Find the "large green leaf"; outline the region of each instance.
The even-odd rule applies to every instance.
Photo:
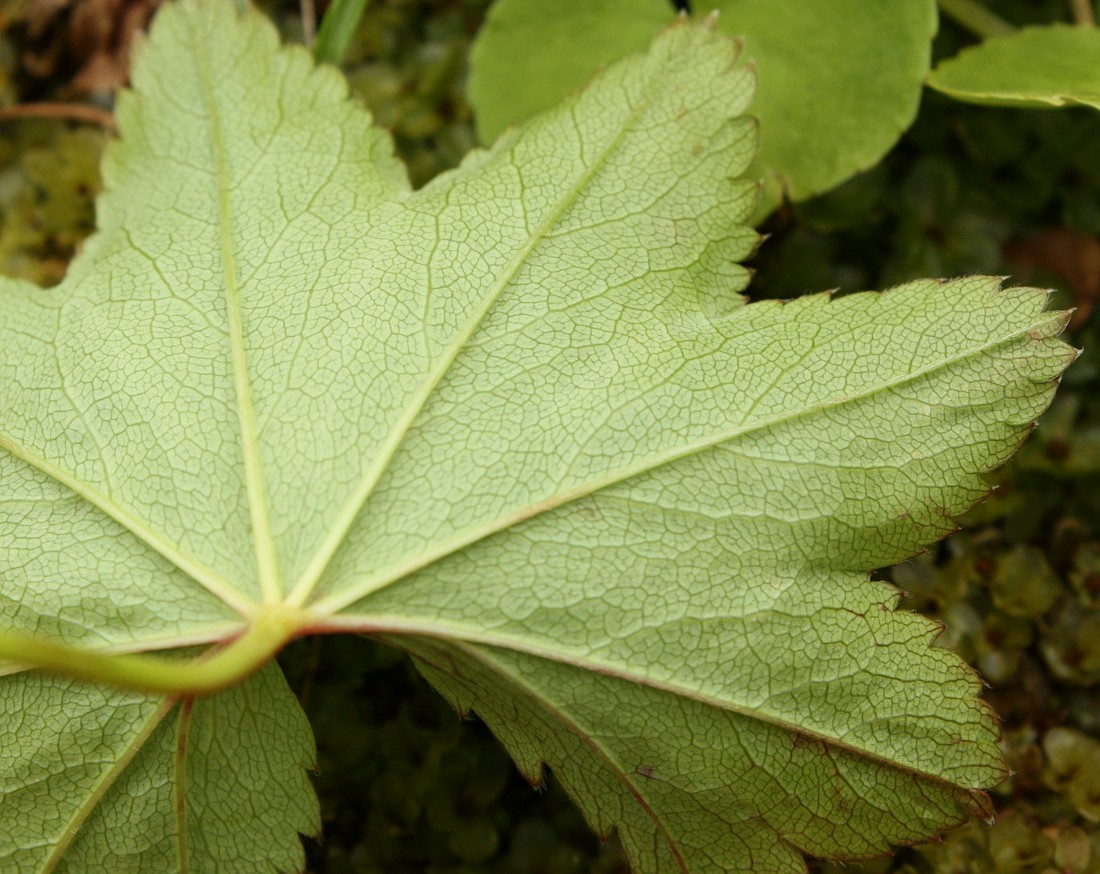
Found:
[[[708,0],[692,5],[699,14],[717,9],[720,29],[744,39],[744,56],[756,63],[760,83],[752,111],[761,121],[760,157],[747,175],[766,177],[762,215],[778,203],[782,193],[797,201],[831,188],[882,158],[914,119],[930,61],[930,42],[937,25],[935,0],[814,0]],[[550,107],[579,86],[602,65],[644,47],[660,25],[672,19],[669,0],[559,0],[551,5],[537,0],[496,0],[472,52],[470,97],[476,109],[479,135],[489,142],[507,127]]]
[[[550,6],[524,0],[494,0],[471,51],[468,93],[476,111],[476,129],[483,142],[492,142],[508,126],[518,124],[550,108],[584,84],[601,67],[628,54],[645,49],[657,33],[676,18],[670,0],[565,0]]]
[[[1003,777],[995,720],[978,697],[979,680],[953,653],[929,646],[936,626],[895,608],[896,595],[866,574],[949,531],[949,518],[983,494],[982,472],[1006,459],[1047,403],[1072,351],[1054,338],[1065,322],[1035,289],[999,290],[997,280],[921,281],[890,292],[741,306],[755,184],[736,180],[752,159],[756,125],[744,116],[754,81],[731,40],[687,23],[667,30],[646,54],[615,64],[583,92],[416,192],[333,68],[315,69],[304,49],[277,50],[274,30],[259,16],[213,0],[170,6],[160,13],[117,110],[121,139],[108,150],[98,232],[53,291],[8,281],[0,291],[0,651],[12,658],[0,683],[0,867],[6,870],[276,871],[302,866],[296,835],[317,830],[317,808],[304,779],[313,751],[298,708],[268,659],[288,637],[317,632],[373,633],[406,649],[450,700],[485,717],[533,780],[548,761],[599,830],[619,829],[638,871],[801,871],[801,850],[849,859],[927,836],[989,806],[981,791]],[[146,689],[153,695],[47,677],[27,664]]]
[[[1085,105],[1100,109],[1100,29],[1059,24],[1026,28],[1007,36],[991,38],[937,65],[927,81],[930,86],[962,101],[979,104],[1039,108]]]

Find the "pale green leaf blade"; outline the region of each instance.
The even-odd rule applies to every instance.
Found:
[[[996,723],[978,697],[981,683],[956,655],[930,646],[937,627],[912,613],[894,613],[895,594],[867,578],[867,569],[897,561],[951,530],[950,519],[985,493],[981,474],[1007,459],[1047,404],[1073,350],[1055,339],[1066,317],[1043,311],[1047,295],[1033,289],[1000,290],[994,278],[919,282],[885,293],[752,305],[710,323],[693,323],[695,343],[650,364],[673,377],[694,366],[694,380],[659,379],[651,391],[625,378],[593,389],[588,407],[602,406],[601,427],[586,432],[583,452],[531,477],[501,435],[523,434],[524,410],[499,403],[499,398],[523,395],[522,380],[559,360],[554,345],[529,346],[510,383],[501,381],[506,356],[485,342],[496,364],[491,380],[474,377],[461,405],[429,407],[391,466],[404,496],[433,491],[438,501],[475,483],[482,499],[499,470],[513,471],[513,482],[554,484],[488,523],[450,531],[426,568],[419,552],[376,575],[378,590],[333,618],[335,627],[391,630],[478,643],[522,654],[532,702],[559,694],[539,687],[539,676],[562,677],[550,661],[647,687],[630,694],[624,682],[615,703],[642,695],[637,712],[680,714],[690,705],[737,726],[719,734],[695,728],[702,716],[652,734],[672,757],[700,748],[734,774],[742,747],[776,763],[790,746],[810,745],[851,761],[864,785],[893,787],[892,805],[908,812],[897,822],[870,814],[855,822],[845,802],[815,812],[833,825],[810,839],[804,824],[782,818],[810,790],[794,784],[773,817],[753,808],[756,847],[774,840],[830,857],[867,856],[959,822],[966,810],[986,810],[981,792],[1003,779]],[[561,754],[566,784],[605,783],[565,753],[540,712],[511,708],[509,728],[496,718],[513,685],[512,670],[484,668],[475,684],[483,695],[453,693],[465,708],[482,711],[501,735],[542,738],[513,751],[526,763]],[[477,434],[477,422],[455,423],[477,405],[478,388],[491,398],[497,444],[454,444],[428,466],[419,446],[438,447],[446,434]],[[682,797],[646,809],[654,834],[635,843],[649,847],[659,833],[683,838]],[[609,796],[577,791],[594,824],[603,825],[634,789]],[[691,833],[700,847],[714,847],[728,828],[720,816]],[[620,732],[618,706],[586,723],[598,738]],[[617,325],[625,335],[644,329],[648,311],[641,308]],[[421,536],[431,517],[406,510],[407,537]],[[709,420],[691,400],[701,383],[714,402]],[[775,798],[774,786],[742,786],[745,799]],[[788,784],[793,774],[778,764],[760,777]],[[402,511],[377,493],[392,531]],[[727,858],[731,870],[751,870],[745,853]],[[638,870],[662,870],[639,851]],[[455,369],[455,380],[486,371]],[[859,840],[835,823],[850,823]]]
[[[344,608],[445,556],[536,516],[681,460],[686,464],[719,444],[756,446],[774,431],[797,435],[807,457],[842,466],[823,481],[804,527],[813,535],[812,524],[852,526],[862,512],[883,523],[945,477],[942,454],[973,452],[968,442],[1006,393],[1000,384],[964,418],[953,408],[906,401],[902,391],[926,373],[947,399],[963,391],[963,376],[980,386],[989,374],[971,374],[977,360],[993,374],[1006,366],[982,357],[987,342],[1017,342],[1038,324],[1059,323],[1061,315],[1041,313],[1045,295],[1014,290],[996,294],[997,280],[919,283],[883,296],[853,296],[826,304],[827,296],[761,303],[714,318],[687,296],[651,297],[648,289],[599,289],[582,282],[576,292],[560,282],[560,273],[546,270],[541,287],[527,282],[498,302],[498,310],[523,314],[517,330],[491,318],[459,355],[400,447],[325,579],[318,603],[325,610]],[[781,501],[779,520],[799,521],[799,474],[787,472],[772,484],[756,471],[732,495],[718,489],[700,509],[721,516],[745,507],[764,543],[777,536],[758,501]],[[916,538],[869,541],[893,548],[868,557],[864,540],[824,536],[816,547],[802,533],[782,540],[799,560],[835,545],[859,569],[896,561],[943,533],[943,515],[925,514]],[[877,506],[851,508],[843,496],[860,483],[860,465],[901,468],[890,482],[876,479],[877,487],[892,489]],[[922,425],[919,431],[881,438],[853,433],[847,420],[831,421],[859,405],[886,429]],[[961,509],[982,493],[974,472],[992,465],[970,464],[968,479],[956,472],[964,497],[953,502]],[[1019,423],[1000,426],[1000,443],[988,445],[989,455],[1002,459],[1019,437]],[[598,344],[585,344],[588,367],[578,367],[571,347],[585,330],[598,333]],[[1050,387],[1034,388],[1034,408],[1020,423],[1036,418]],[[1054,364],[1064,366],[1064,347],[1053,344]],[[530,276],[539,279],[537,252],[532,254]],[[737,545],[752,550],[756,541],[746,535]],[[1049,366],[1040,359],[1032,365],[1045,373]],[[842,509],[857,515],[832,520]],[[787,498],[778,482],[793,485]],[[1019,393],[1030,384],[1011,382]],[[741,461],[735,473],[752,471]]]
[[[588,89],[409,198],[408,208],[424,218],[402,242],[410,288],[426,288],[424,342],[434,348],[431,379],[408,395],[407,411],[364,501],[307,602],[318,612],[330,613],[380,584],[380,576],[428,558],[438,547],[535,504],[574,463],[589,464],[587,440],[601,428],[607,405],[625,394],[665,393],[670,366],[692,345],[703,356],[713,336],[709,321],[740,309],[748,272],[737,263],[753,250],[758,236],[741,223],[753,205],[756,186],[736,179],[751,160],[756,130],[751,120],[729,115],[745,108],[752,93],[751,71],[732,65],[737,55],[732,41],[687,24],[666,31],[649,53],[616,63]],[[678,440],[687,410],[668,420],[653,440]],[[700,404],[692,411],[700,427],[707,414]],[[442,478],[422,475],[437,465]]]
[[[407,375],[383,365],[395,352],[381,344],[364,345],[363,325],[393,316],[392,307],[363,296],[364,272],[374,265],[359,243],[375,222],[399,235],[385,220],[385,203],[408,193],[403,171],[390,154],[390,142],[347,97],[345,82],[334,69],[314,67],[305,50],[276,51],[276,32],[260,15],[238,18],[230,3],[171,5],[158,17],[153,39],[134,64],[134,91],[121,97],[117,113],[122,139],[108,150],[98,232],[58,289],[5,296],[0,341],[8,351],[2,383],[36,387],[33,394],[10,391],[0,412],[0,430],[17,458],[70,475],[78,492],[237,608],[260,595],[262,572],[271,593],[299,572],[341,507],[334,482],[353,483],[364,461],[363,443],[388,432],[390,409],[357,402],[368,389],[385,398]],[[359,309],[347,323],[359,337],[320,331],[336,309]],[[328,393],[325,416],[316,409],[320,394]]]
[[[593,271],[633,295],[676,297],[691,287],[690,303],[716,316],[738,307],[747,272],[734,263],[755,245],[756,235],[736,222],[752,206],[753,186],[732,181],[752,156],[754,127],[729,115],[748,102],[752,76],[734,69],[734,45],[693,28],[671,32],[652,56],[625,63],[602,86],[510,149],[471,157],[464,170],[412,201],[393,173],[384,138],[367,130],[367,117],[347,103],[330,72],[311,72],[300,50],[274,54],[270,28],[255,16],[238,20],[224,5],[195,3],[165,10],[135,68],[135,91],[118,106],[122,140],[110,153],[100,229],[60,288],[48,292],[13,286],[3,301],[10,381],[2,416],[8,478],[29,494],[5,520],[18,532],[20,547],[4,553],[10,626],[118,649],[145,649],[232,638],[265,584],[261,555],[265,515],[279,573],[286,584],[308,557],[319,575],[326,566],[325,543],[344,534],[333,514],[354,517],[421,405],[498,296],[524,281],[527,255],[560,233],[578,239],[551,243],[538,270],[560,270],[567,257],[576,276]],[[169,831],[171,763],[158,753],[163,736],[121,707],[118,742],[132,755],[111,755],[110,784],[139,799],[149,819],[126,834],[126,852],[148,860],[184,844],[206,858],[235,857],[234,840],[269,834],[242,820],[204,849],[195,843],[211,826],[183,840]],[[92,786],[43,785],[80,809],[80,826],[56,857],[80,867],[118,819],[100,774]],[[315,140],[344,148],[326,165],[293,160]],[[242,756],[211,770],[225,780],[247,782],[255,768]],[[54,755],[56,739],[27,736],[27,757]],[[46,681],[22,673],[3,681],[13,697]],[[168,69],[195,93],[185,100],[162,79]],[[226,719],[217,745],[232,749],[236,719]],[[290,812],[297,808],[286,784],[270,794]],[[333,449],[335,439],[354,443],[350,468]],[[207,789],[213,804],[224,788],[195,777],[198,798]],[[277,819],[280,841],[303,826]],[[481,233],[469,248],[461,232],[468,224]],[[290,204],[301,223],[278,224]],[[110,539],[92,562],[87,544]],[[202,708],[233,700],[234,692],[202,702]],[[33,712],[47,717],[55,701],[39,702]],[[93,694],[90,709],[115,710]],[[709,180],[705,193],[689,183],[693,176]],[[73,621],[50,624],[54,610]],[[313,273],[299,283],[303,260]],[[79,739],[61,742],[81,753]]]
[[[560,664],[497,649],[431,640],[394,639],[415,655],[418,667],[460,710],[476,709],[510,751],[530,781],[538,784],[544,760],[604,836],[616,828],[638,873],[713,871],[780,874],[804,872],[803,852],[843,859],[881,853],[893,842],[913,842],[975,814],[991,813],[983,800],[946,781],[921,776],[805,733],[756,722],[753,717]]]
[[[827,0],[810,4],[792,0],[711,0],[693,7],[700,16],[717,8],[721,30],[745,40],[744,56],[756,64],[760,83],[752,111],[761,121],[760,155],[750,174],[766,176],[765,198],[758,216],[776,206],[783,191],[795,201],[832,188],[858,171],[873,165],[891,148],[916,115],[921,89],[930,65],[930,42],[938,24],[934,1],[893,0],[871,4],[855,0]],[[593,4],[583,0],[566,0],[550,8],[536,0],[496,0],[472,53],[470,95],[478,116],[478,132],[484,140],[550,106],[579,85],[601,65],[644,46],[661,16],[657,3],[634,0]]]
[[[129,650],[158,649],[227,638],[241,629],[242,617],[232,606],[219,599],[123,525],[41,471],[6,453],[0,453],[0,500],[5,511],[0,514],[0,542],[4,543],[0,611],[5,627],[90,647]]]
[[[406,192],[403,171],[389,154],[389,142],[346,97],[346,87],[334,71],[316,71],[303,50],[276,53],[275,30],[258,14],[239,18],[226,3],[166,7],[134,64],[135,92],[121,96],[117,111],[123,140],[111,146],[104,170],[108,190],[99,203],[99,230],[57,289],[46,291],[7,281],[0,304],[4,375],[0,411],[0,481],[3,489],[2,610],[5,627],[114,651],[162,649],[235,638],[259,591],[249,478],[242,457],[258,449],[243,438],[240,387],[250,382],[246,371],[234,386],[234,354],[253,339],[232,337],[231,297],[250,323],[291,284],[301,311],[320,302],[304,301],[319,261],[337,268],[339,253],[324,253],[324,244],[350,245],[310,211],[318,207],[340,213]],[[316,802],[303,770],[313,763],[312,739],[296,703],[273,666],[241,687],[194,705],[186,759],[177,759],[178,737],[151,700],[22,674],[3,678],[0,726],[4,813],[2,869],[91,871],[118,855],[120,870],[182,870],[182,853],[238,871],[299,869],[304,860],[298,834],[319,828]],[[296,158],[312,149],[322,162],[297,162],[298,176],[286,178],[287,157]],[[327,485],[312,503],[328,509],[333,489]],[[290,377],[274,365],[266,371],[285,389]],[[347,294],[355,273],[347,269],[336,291]],[[290,512],[282,525],[302,534],[297,516]],[[286,470],[309,473],[305,455]],[[323,121],[332,137],[314,143]],[[304,494],[294,500],[297,512],[311,503]],[[242,308],[240,291],[258,291]],[[271,440],[276,456],[289,448]],[[268,327],[285,336],[279,319]]]
[[[305,855],[297,834],[316,834],[320,826],[319,808],[305,772],[316,765],[312,735],[305,717],[276,666],[271,665],[237,688],[211,698],[180,702],[106,690],[65,680],[28,675],[6,679],[0,686],[0,748],[4,750],[0,782],[0,861],[5,872],[115,871],[184,872],[209,869],[246,874],[302,870]]]
[[[165,717],[159,710],[162,703],[157,698],[95,688],[71,680],[25,675],[0,681],[0,743],[4,752],[0,772],[0,819],[6,826],[0,833],[0,859],[6,869],[21,873],[54,870],[78,829],[88,817],[105,790],[114,782],[114,770],[126,767]],[[153,804],[153,816],[162,820],[170,815],[170,806]],[[162,847],[159,834],[150,838],[167,857],[171,850]],[[133,813],[139,822],[146,817],[136,804]]]
[[[1080,27],[1056,23],[1046,26],[1027,27],[1011,35],[989,39],[939,63],[927,79],[930,86],[960,101],[987,105],[1044,108],[1083,105],[1100,109],[1100,30],[1094,27]]]
[[[200,869],[216,859],[221,870],[245,872],[278,872],[303,870],[306,856],[298,835],[320,836],[321,820],[319,803],[306,773],[316,769],[316,753],[311,726],[277,664],[272,663],[241,685],[216,696],[195,700],[189,721],[187,754],[182,779],[186,799],[184,843],[190,858],[190,870]]]
[[[232,638],[259,600],[302,606],[300,630],[395,633],[427,659],[424,638],[464,663],[439,681],[459,704],[483,709],[529,773],[600,734],[618,737],[608,768],[566,778],[597,824],[626,828],[641,870],[661,870],[678,840],[701,850],[707,834],[676,835],[686,794],[720,809],[697,813],[708,835],[721,830],[731,792],[707,782],[728,763],[739,731],[755,732],[775,783],[793,787],[816,766],[806,805],[774,820],[789,845],[830,854],[850,810],[825,773],[841,748],[871,787],[852,791],[876,805],[886,791],[907,817],[868,829],[861,853],[954,823],[1001,771],[973,676],[950,654],[928,648],[929,624],[891,609],[889,593],[864,573],[946,531],[945,516],[981,493],[977,474],[1006,455],[1045,404],[1070,351],[1049,338],[1063,324],[1032,290],[995,293],[995,282],[923,283],[889,295],[740,307],[753,185],[735,180],[751,160],[755,126],[742,116],[753,85],[731,42],[693,26],[669,28],[646,55],[621,62],[577,96],[415,194],[332,70],[314,70],[302,49],[276,52],[273,32],[256,14],[238,18],[225,3],[193,2],[162,12],[120,114],[123,142],[111,150],[102,229],[55,293],[15,288],[0,303],[6,391],[0,413],[7,477],[31,497],[27,527],[18,526],[26,499],[4,507],[25,551],[2,552],[8,625],[138,650]],[[76,871],[104,850],[128,804],[140,804],[149,824],[124,830],[127,853],[151,868],[185,848],[197,865],[300,866],[296,832],[315,828],[315,810],[301,771],[311,760],[308,732],[274,668],[234,690],[197,703],[186,721],[195,741],[183,766],[165,754],[169,732],[125,696],[74,698],[71,713],[120,714],[74,796],[53,772],[38,790],[25,767],[9,785],[20,805],[41,789],[87,812],[69,844],[44,820],[8,852],[53,853]],[[663,749],[654,771],[671,780],[654,816],[623,780],[626,738]],[[743,844],[713,843],[721,865],[797,864],[789,847],[763,842],[758,810],[735,826]],[[84,755],[84,738],[20,735],[24,712],[8,707],[3,730],[23,762]],[[64,563],[99,536],[117,540],[91,568]],[[13,700],[55,684],[21,673],[0,686]],[[31,702],[31,718],[68,712],[65,693]],[[624,706],[580,711],[567,698],[577,690]],[[545,708],[501,724],[501,710],[519,704]],[[71,597],[71,623],[50,625],[52,609]],[[809,765],[773,768],[797,746]],[[712,738],[693,769],[689,739]],[[173,806],[166,787],[183,787],[190,804]],[[555,735],[563,716],[581,730]],[[49,592],[58,573],[79,577]]]

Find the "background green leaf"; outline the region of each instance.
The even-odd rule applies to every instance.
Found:
[[[930,65],[930,42],[938,24],[933,0],[890,0],[868,4],[859,0],[820,0],[811,4],[790,0],[711,0],[693,7],[700,16],[717,8],[721,31],[745,39],[744,56],[756,63],[760,83],[752,111],[761,121],[760,155],[749,176],[765,176],[766,188],[759,218],[776,205],[783,193],[797,201],[826,190],[879,161],[915,117],[923,83]],[[562,0],[551,7],[536,0],[496,0],[471,53],[470,98],[476,109],[479,136],[489,142],[506,127],[550,107],[584,81],[601,65],[644,46],[660,24],[671,20],[671,7],[659,0]]]
[[[1100,29],[1055,23],[1048,26],[1025,28],[1012,35],[991,38],[938,64],[927,80],[930,86],[958,100],[985,105],[1043,108],[1082,105],[1100,109]]]
[[[477,131],[483,142],[492,142],[506,127],[520,123],[551,107],[583,85],[602,66],[647,46],[659,30],[674,20],[675,14],[669,0],[596,0],[589,2],[570,0],[555,4],[552,11],[546,5],[518,0],[499,0],[492,5],[472,47],[468,94],[475,108]]]

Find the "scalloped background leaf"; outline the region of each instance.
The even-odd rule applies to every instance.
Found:
[[[699,16],[717,8],[720,30],[745,40],[744,56],[757,64],[759,83],[752,111],[761,122],[760,154],[749,174],[765,177],[765,190],[756,218],[762,219],[784,196],[797,201],[833,188],[857,172],[877,163],[914,119],[930,64],[931,40],[937,29],[936,5],[932,0],[886,0],[872,4],[857,0],[710,0],[693,6]],[[580,85],[602,65],[645,46],[655,29],[672,18],[670,6],[657,0],[562,0],[551,7],[537,0],[496,0],[472,50],[469,94],[476,111],[479,136],[488,143],[505,128],[549,107]]]
[[[928,78],[929,86],[957,100],[984,105],[1030,108],[1053,108],[1069,106],[1087,106],[1100,109],[1100,29],[1057,23],[1047,26],[1027,27],[1012,35],[991,38],[939,63]]]

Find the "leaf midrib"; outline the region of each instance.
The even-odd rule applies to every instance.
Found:
[[[585,657],[533,644],[525,638],[499,633],[488,633],[476,628],[441,622],[432,624],[421,620],[389,615],[375,616],[362,616],[358,621],[339,624],[333,630],[379,635],[402,635],[442,640],[455,646],[460,643],[498,648],[607,676],[697,702],[751,721],[765,724],[893,770],[910,774],[960,793],[968,793],[981,790],[965,787],[943,776],[855,745],[850,742],[780,718],[770,713],[667,680],[659,679],[631,670],[629,665]],[[929,631],[935,630],[929,622]]]
[[[551,208],[485,293],[419,388],[414,394],[369,465],[355,490],[343,506],[340,513],[300,578],[286,599],[287,605],[299,607],[304,605],[321,580],[328,565],[345,540],[349,532],[423,408],[496,301],[528,261],[529,257],[544,240],[618,148],[639,117],[648,109],[654,96],[665,83],[663,72],[671,63],[666,61],[660,73],[654,73],[642,99],[637,102],[623,121],[615,135]],[[498,141],[497,148],[510,146],[515,142]]]
[[[669,832],[662,818],[644,796],[641,788],[632,781],[627,773],[598,741],[558,707],[549,703],[539,691],[512,674],[501,669],[480,650],[453,640],[446,640],[446,644],[462,652],[470,659],[481,664],[500,681],[511,684],[520,694],[537,703],[543,712],[547,713],[583,744],[591,749],[605,764],[607,768],[634,799],[654,825],[656,830],[676,861],[681,871],[688,874],[688,868],[677,843]],[[475,691],[461,679],[442,668],[433,665],[435,669],[446,674],[469,690],[472,697],[477,698]],[[399,639],[391,642],[402,649]],[[424,658],[414,651],[417,658]]]
[[[0,449],[57,482],[104,513],[228,606],[245,616],[254,612],[255,604],[217,572],[199,562],[150,526],[147,521],[138,517],[103,492],[92,487],[67,471],[4,434],[0,434]]]
[[[106,770],[96,782],[93,789],[70,817],[59,840],[39,870],[39,874],[51,874],[62,861],[65,854],[78,834],[88,817],[141,750],[151,735],[175,706],[176,698],[165,698],[159,706],[143,721],[112,766]]]
[[[984,354],[1001,346],[1018,340],[1044,323],[1062,318],[1058,312],[1042,313],[1043,318],[1006,336],[997,338],[954,356],[945,357],[917,370],[872,386],[863,391],[836,397],[792,411],[780,413],[718,432],[707,437],[665,450],[522,507],[514,509],[490,521],[449,539],[410,560],[399,562],[372,575],[356,585],[322,599],[310,607],[315,614],[333,615],[372,594],[470,545],[529,519],[656,469],[744,436],[872,397]]]
[[[228,334],[246,488],[258,576],[264,603],[276,603],[282,599],[282,591],[275,542],[271,527],[255,409],[252,397],[241,314],[232,213],[229,194],[230,188],[227,154],[209,55],[202,51],[195,51],[196,63],[209,113],[211,157],[215,167],[218,211],[218,228],[225,285]],[[195,46],[201,45],[201,37],[192,21],[191,34]]]

